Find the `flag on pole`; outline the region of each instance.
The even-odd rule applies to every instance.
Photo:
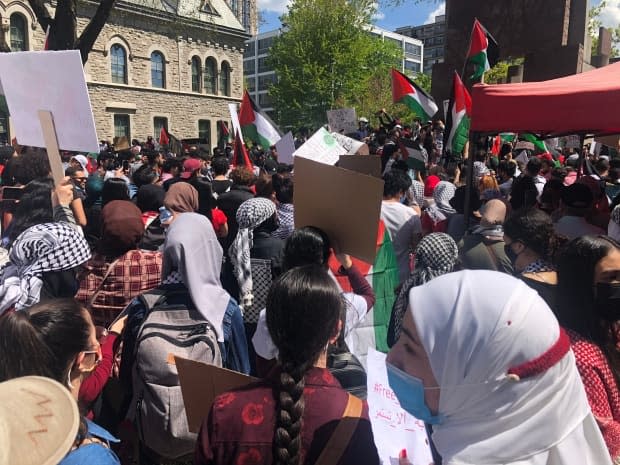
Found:
[[[345,339],[350,350],[361,360],[365,360],[369,346],[384,353],[389,350],[387,343],[387,335],[392,308],[396,297],[395,290],[399,283],[398,266],[392,242],[384,223],[380,219],[377,238],[377,253],[373,264],[366,263],[352,257],[353,262],[365,277],[368,283],[372,286],[376,299],[372,309],[367,313],[365,318]],[[339,284],[344,292],[353,292],[347,276],[337,274],[340,264],[332,253],[329,260],[329,266],[336,276]]]
[[[233,153],[232,164],[233,168],[245,166],[252,171],[253,169],[253,165],[250,159],[243,141],[240,134],[237,132],[235,135],[235,139],[233,149]]]
[[[497,43],[485,28],[481,24],[477,19],[475,19],[471,35],[469,51],[467,57],[467,62],[474,64],[474,72],[470,78],[473,82],[481,79],[484,73],[493,67],[497,62],[499,58],[499,49]]]
[[[49,38],[51,25],[48,24],[46,31],[45,37],[44,46],[43,50],[45,51],[49,50]]]
[[[398,141],[399,148],[403,158],[406,162],[409,168],[418,171],[424,171],[428,160],[427,158],[417,144],[412,139],[406,139],[401,137]]]
[[[446,151],[455,154],[462,152],[469,136],[472,100],[470,95],[464,85],[456,70],[454,73],[453,86],[446,125],[444,146]]]
[[[392,89],[393,103],[402,103],[409,107],[418,116],[424,121],[429,121],[438,110],[438,107],[432,97],[405,75],[393,68],[391,69],[392,82]]]
[[[535,148],[537,152],[543,152],[541,153],[549,152],[549,151],[544,141],[540,139],[534,135],[530,133],[522,133],[524,134],[520,134],[520,135],[523,139],[532,143],[533,143]]]
[[[252,99],[246,89],[244,93],[239,113],[239,121],[244,138],[249,139],[266,150],[280,140],[281,136],[278,131],[270,121],[268,117],[261,112]]]

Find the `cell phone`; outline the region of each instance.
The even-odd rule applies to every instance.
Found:
[[[7,186],[0,189],[0,200],[11,200],[16,201],[20,199],[23,193],[23,187],[15,187]]]

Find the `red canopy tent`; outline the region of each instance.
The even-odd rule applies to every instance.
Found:
[[[620,62],[612,65],[575,75],[547,81],[496,85],[474,85],[472,95],[472,114],[470,131],[480,133],[496,133],[502,131],[509,131],[519,133],[531,133],[547,137],[552,137],[570,134],[582,134],[595,135],[620,134]]]

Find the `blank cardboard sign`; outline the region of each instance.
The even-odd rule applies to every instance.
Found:
[[[99,152],[99,146],[80,54],[78,50],[63,51],[0,53],[0,79],[10,112],[16,138],[20,145],[28,145],[36,147],[47,147],[38,115],[40,109],[52,113],[59,149],[64,150],[86,152]]]
[[[342,168],[362,174],[364,174],[378,178],[381,178],[381,160],[379,156],[361,155],[343,155],[345,156],[340,156],[338,166]]]
[[[373,177],[313,161],[306,158],[296,157],[294,168],[295,179],[294,216],[295,227],[314,226],[324,230],[341,251],[369,263],[374,262],[383,188],[383,181]]]
[[[189,431],[197,434],[203,421],[208,416],[212,403],[217,396],[227,391],[244,386],[258,380],[257,379],[237,372],[196,361],[174,356],[186,412]]]

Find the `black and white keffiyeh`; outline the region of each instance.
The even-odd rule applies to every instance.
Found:
[[[253,302],[252,286],[251,263],[250,251],[253,245],[253,232],[257,227],[276,213],[276,209],[275,205],[271,200],[264,198],[252,198],[242,203],[237,212],[236,217],[239,229],[237,235],[229,249],[229,256],[234,268],[235,275],[239,284],[242,307],[246,308],[251,306]]]
[[[415,205],[422,207],[424,203],[424,184],[421,182],[416,180],[412,180],[412,184],[410,188],[409,187],[409,192],[413,200]]]
[[[26,309],[38,302],[43,284],[41,278],[44,273],[70,270],[88,261],[91,257],[90,247],[82,235],[68,223],[59,222],[35,225],[20,234],[12,245],[9,255],[10,261],[0,272],[0,313],[14,306],[16,310]]]
[[[456,192],[456,186],[448,181],[442,181],[438,183],[433,192],[434,205],[431,206],[426,210],[429,216],[435,224],[445,220],[452,215],[456,213],[456,210],[451,206],[449,202],[454,196]]]
[[[403,284],[393,307],[388,337],[390,345],[397,341],[402,327],[402,323],[408,303],[408,296],[411,289],[416,286],[422,285],[435,278],[453,271],[458,259],[458,248],[456,242],[446,233],[431,233],[421,240],[415,250],[415,267],[407,280]]]

